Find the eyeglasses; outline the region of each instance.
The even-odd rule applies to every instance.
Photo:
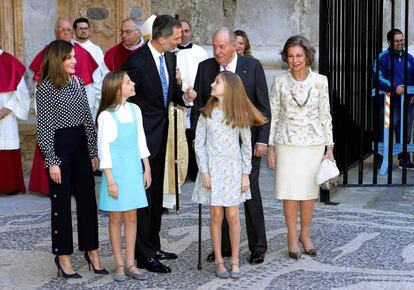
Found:
[[[138,29],[132,30],[123,30],[121,29],[120,31],[121,35],[125,33],[128,35],[132,34],[133,32],[138,31]]]
[[[55,30],[59,32],[64,32],[68,33],[72,32],[72,29],[70,28],[60,28]]]
[[[76,29],[76,30],[81,31],[85,31],[89,30],[89,27],[79,27],[77,28]]]

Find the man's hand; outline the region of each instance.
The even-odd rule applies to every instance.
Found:
[[[0,109],[0,120],[5,118],[5,117],[11,113],[11,110],[7,108],[3,107],[5,108]]]
[[[399,85],[396,89],[396,93],[399,95],[403,95],[404,93],[404,85]]]
[[[49,168],[49,173],[52,180],[57,184],[61,184],[61,171],[59,165],[51,165]]]
[[[189,103],[193,102],[193,101],[197,96],[197,92],[192,88],[190,87],[186,89],[184,93],[184,99]]]
[[[266,155],[267,151],[267,145],[263,144],[260,144],[256,143],[254,148],[254,152],[253,155],[259,157]]]

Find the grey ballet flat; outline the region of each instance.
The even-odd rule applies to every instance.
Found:
[[[218,278],[222,279],[226,279],[230,277],[230,273],[227,270],[223,272],[218,272],[217,267],[217,266],[221,264],[224,265],[224,263],[222,262],[218,262],[220,263],[215,263],[216,267],[215,273]]]
[[[147,272],[135,273],[131,272],[130,269],[136,265],[132,265],[127,268],[127,272],[126,274],[131,277],[137,280],[142,280],[140,281],[147,280],[148,278],[148,274]]]
[[[241,278],[242,275],[240,271],[236,272],[232,271],[230,273],[230,277],[233,279],[237,279]],[[231,266],[235,265],[238,266],[240,265],[233,263],[232,262]]]
[[[120,265],[116,267],[114,271],[113,280],[116,282],[123,282],[127,280],[127,276],[123,274],[116,274],[116,270],[121,267],[123,268],[124,266],[122,265]]]

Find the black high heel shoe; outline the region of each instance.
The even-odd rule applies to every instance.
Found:
[[[299,239],[299,241],[302,245],[304,250],[304,254],[308,255],[312,257],[316,257],[317,255],[317,250],[315,248],[307,249],[305,247],[303,242]]]
[[[54,261],[58,269],[57,277],[58,276],[62,275],[63,278],[83,278],[79,274],[75,272],[74,274],[68,274],[64,272],[60,264],[58,256],[55,256],[55,257]]]
[[[94,273],[99,274],[103,274],[105,275],[110,273],[104,268],[100,269],[96,269],[92,262],[91,261],[90,257],[89,256],[87,250],[84,254],[84,257],[87,262],[89,267],[89,271],[91,270],[91,266],[92,266]]]
[[[294,252],[288,251],[288,256],[293,259],[299,260],[300,256],[301,258],[301,253],[300,251]]]

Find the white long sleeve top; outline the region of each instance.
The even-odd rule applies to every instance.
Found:
[[[112,161],[110,149],[110,143],[114,142],[118,136],[117,125],[115,120],[108,111],[103,111],[98,118],[98,154],[100,161],[99,167],[102,169],[108,168],[112,168]],[[137,105],[133,104],[136,110],[137,114],[137,119],[138,137],[136,141],[140,152],[140,158],[142,159],[151,156],[149,151],[146,143],[146,139],[142,119],[142,114],[140,109]],[[133,121],[133,116],[130,107],[127,102],[127,104],[119,106],[115,111],[115,113],[119,119],[121,123],[128,123]]]
[[[14,150],[20,148],[18,125],[17,119],[23,120],[27,120],[30,107],[30,99],[28,90],[25,82],[24,77],[22,77],[15,91],[0,93],[0,108],[7,108],[13,111],[4,118],[5,119],[0,120],[0,150]]]
[[[270,94],[270,102],[272,115],[272,119],[269,140],[269,145],[283,144],[284,145],[298,145],[302,146],[315,145],[333,145],[332,124],[332,119],[330,113],[328,82],[326,76],[315,73],[309,68],[309,73],[307,77],[304,81],[296,81],[289,71],[273,79],[273,83]]]

